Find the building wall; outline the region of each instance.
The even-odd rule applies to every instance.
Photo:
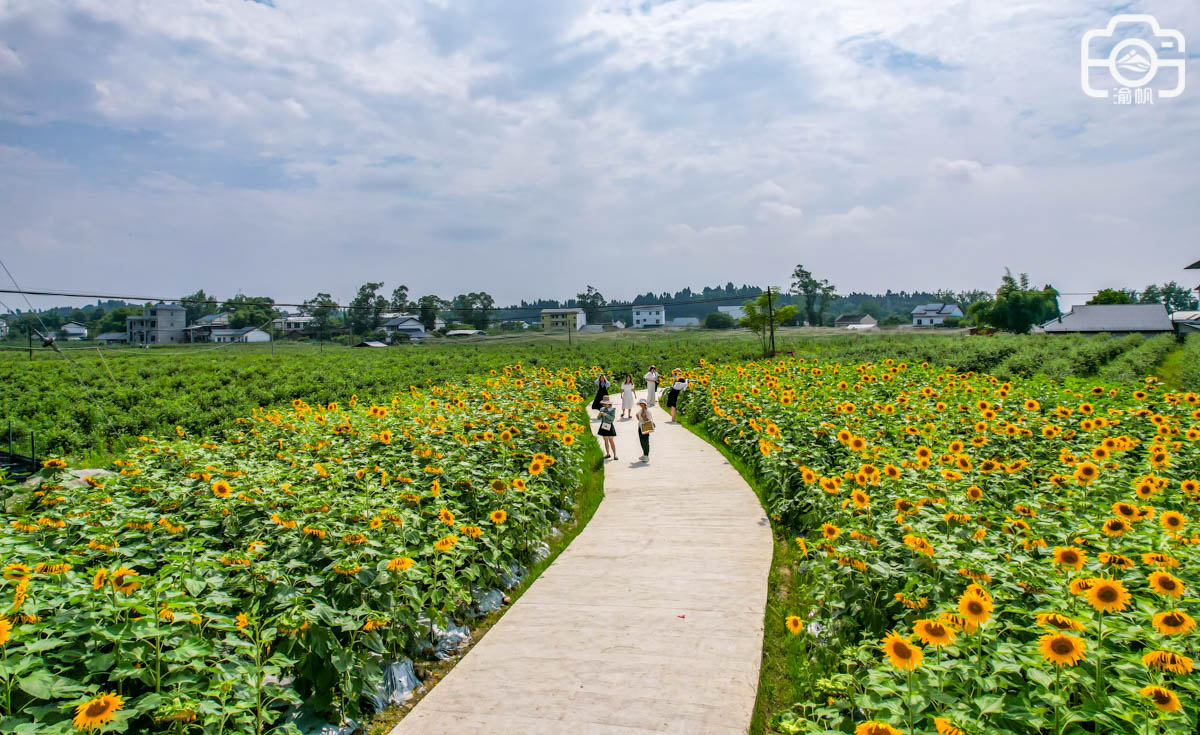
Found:
[[[632,310],[633,314],[633,324],[634,328],[644,328],[648,326],[664,326],[666,322],[665,312],[665,308],[654,309],[640,308],[634,306]]]

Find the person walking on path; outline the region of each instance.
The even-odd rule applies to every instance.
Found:
[[[648,463],[650,451],[650,433],[652,433],[654,426],[646,399],[638,399],[638,410],[634,417],[638,423],[638,435],[643,454],[639,459],[643,462]]]
[[[672,422],[677,423],[676,416],[676,408],[679,395],[688,388],[688,382],[681,372],[676,370],[675,375],[675,379],[668,392],[667,399],[667,407],[670,409]]]
[[[643,376],[647,384],[647,405],[651,407],[655,406],[657,402],[657,390],[659,378],[660,377],[654,365],[651,365],[648,372]]]
[[[597,392],[592,405],[592,410],[600,410],[601,406],[601,399],[608,394],[608,390],[610,382],[605,374],[602,372],[594,382],[597,387]]]
[[[635,393],[635,387],[632,375],[627,374],[622,385],[622,395],[621,418],[631,418],[635,405],[636,398]]]
[[[610,458],[614,460],[618,459],[616,451],[615,438],[616,434],[615,427],[616,410],[609,396],[605,395],[601,400],[601,407],[598,415],[600,426],[597,433],[603,440],[605,451],[605,459]]]

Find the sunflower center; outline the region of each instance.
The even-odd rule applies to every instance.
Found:
[[[1096,595],[1099,600],[1106,603],[1110,603],[1115,602],[1118,596],[1115,588],[1108,586],[1102,586],[1097,590]]]
[[[1061,656],[1072,654],[1074,651],[1074,645],[1068,640],[1064,638],[1055,638],[1051,644],[1051,648],[1054,653]]]
[[[1153,691],[1153,698],[1156,704],[1161,705],[1165,705],[1170,702],[1170,698],[1166,691],[1159,689]]]
[[[1165,590],[1172,591],[1176,589],[1176,584],[1173,578],[1169,577],[1165,577],[1160,579],[1159,586]]]
[[[972,601],[968,603],[968,609],[972,614],[977,615],[982,614],[983,610],[983,604],[978,601]]]
[[[1078,561],[1078,556],[1073,552],[1065,552],[1062,557],[1064,563],[1069,564],[1076,564]]]
[[[894,645],[893,650],[894,654],[899,658],[906,659],[910,659],[912,656],[912,651],[907,645],[901,642],[898,642]]]
[[[109,709],[109,702],[105,699],[100,699],[90,703],[84,713],[90,718],[97,718],[107,713]]]
[[[1171,613],[1162,619],[1168,625],[1174,627],[1182,625],[1183,621],[1181,616],[1175,613]]]

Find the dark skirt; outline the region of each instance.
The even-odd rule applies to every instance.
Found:
[[[598,388],[597,392],[591,407],[594,410],[599,410],[601,407],[601,401],[604,396],[607,395],[608,387],[607,385]]]
[[[616,437],[615,425],[607,429],[607,430],[602,428],[598,430],[597,435],[600,436]]]
[[[666,404],[668,408],[675,408],[680,391],[673,388],[668,391],[667,402]]]

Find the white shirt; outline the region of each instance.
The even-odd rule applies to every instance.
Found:
[[[687,389],[688,383],[686,379],[678,379],[672,386],[672,390],[679,391],[683,391]]]
[[[659,374],[655,371],[651,371],[644,375],[644,379],[649,383],[657,383],[659,378]]]

